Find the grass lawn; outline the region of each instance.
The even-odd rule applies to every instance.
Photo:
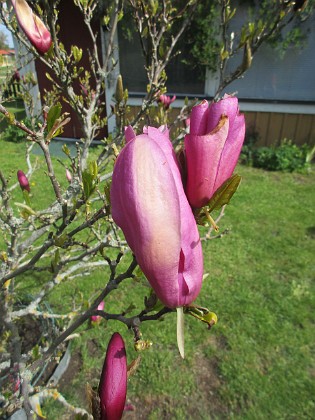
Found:
[[[221,419],[225,418],[246,419],[314,419],[315,405],[315,296],[314,292],[315,252],[315,171],[308,174],[291,174],[270,172],[239,166],[236,171],[243,176],[243,181],[220,223],[221,230],[229,229],[229,233],[221,238],[203,243],[206,278],[202,291],[196,302],[216,312],[219,318],[218,324],[209,331],[206,326],[188,315],[185,320],[186,358],[181,361],[176,344],[176,315],[170,314],[160,321],[144,323],[141,327],[144,339],[153,341],[152,347],[142,353],[140,367],[129,381],[128,398],[137,411],[124,413],[124,419]],[[74,404],[86,407],[85,382],[97,386],[108,341],[113,331],[119,330],[125,339],[129,363],[138,356],[133,349],[133,337],[125,327],[113,322],[102,321],[99,326],[82,328],[81,336],[72,342],[72,362],[60,385],[61,392]],[[65,312],[74,301],[80,302],[105,285],[108,273],[105,269],[88,277],[72,280],[59,285],[49,296],[49,304],[58,312]],[[134,281],[125,281],[110,296],[104,307],[110,312],[120,312],[132,303],[141,306],[148,289]],[[5,172],[23,169],[23,151],[20,145],[0,142],[0,169]],[[39,174],[32,179],[38,206],[44,205],[48,192],[48,185],[43,166]],[[17,291],[22,296],[30,295],[45,279],[33,275],[17,280]],[[55,402],[48,402],[44,408],[47,419],[68,419],[70,415],[60,412]],[[64,183],[64,170],[60,164],[58,177]]]

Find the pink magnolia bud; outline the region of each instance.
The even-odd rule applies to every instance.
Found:
[[[88,91],[86,87],[82,84],[80,82],[80,87],[83,94],[83,96],[87,97],[88,95]]]
[[[245,120],[243,114],[239,114],[238,101],[236,97],[226,96],[218,102],[209,105],[206,100],[193,107],[190,118],[190,134],[185,135],[185,146],[187,166],[187,176],[186,193],[190,203],[193,208],[200,208],[207,204],[217,189],[228,179],[232,176],[234,170],[243,144],[245,133]]]
[[[52,42],[50,33],[44,24],[39,17],[35,15],[30,7],[25,0],[11,0],[13,8],[14,7],[17,19],[20,26],[31,43],[36,49],[40,54],[44,54],[48,51],[50,47]]]
[[[17,175],[18,181],[22,190],[28,190],[26,191],[30,192],[30,187],[29,182],[26,176],[22,170],[18,170],[17,173]]]
[[[105,361],[104,363],[98,390],[100,399],[101,409],[101,420],[117,420],[121,419],[125,406],[127,387],[127,360],[124,342],[120,334],[118,333],[114,333],[111,338],[107,349]]]
[[[175,154],[168,136],[168,130],[161,130],[151,127],[146,127],[146,134],[136,136],[131,127],[128,127],[125,132],[127,143],[116,160],[113,173],[111,192],[112,215],[114,220],[121,228],[129,245],[136,257],[138,263],[158,297],[167,306],[172,308],[188,305],[198,296],[201,287],[203,271],[203,259],[200,238],[193,214],[185,194]]]
[[[175,101],[176,97],[175,95],[171,98],[170,96],[162,94],[162,95],[159,96],[157,101],[163,104],[163,106],[166,110],[170,107],[171,103],[173,103]]]
[[[95,322],[99,322],[102,318],[102,317],[98,315],[95,315],[91,316],[91,321]],[[103,301],[98,305],[97,310],[103,310],[104,308],[104,301]]]
[[[72,180],[72,175],[70,171],[67,169],[66,170],[66,179],[67,179],[70,184]]]

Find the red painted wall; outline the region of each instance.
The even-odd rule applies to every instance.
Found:
[[[61,0],[59,6],[59,11],[58,24],[60,27],[59,38],[65,47],[66,51],[70,54],[71,49],[71,45],[76,45],[83,50],[82,58],[78,65],[89,69],[89,51],[93,52],[93,47],[88,30],[84,23],[82,14],[78,8],[74,5],[72,1],[66,0]],[[62,137],[80,139],[83,135],[77,115],[72,110],[67,103],[60,98],[60,101],[63,107],[63,111],[70,113],[71,121],[64,127],[64,131],[61,135]],[[51,87],[51,83],[45,75],[49,70],[40,60],[36,60],[36,69],[39,86],[39,88],[43,99],[44,89],[49,90]],[[101,29],[99,21],[95,21],[93,25],[94,33],[100,33]],[[75,91],[78,95],[83,93],[78,81],[74,86]],[[98,139],[103,138],[107,135],[107,130],[103,129],[97,137]],[[98,36],[98,49],[101,57],[101,43]]]

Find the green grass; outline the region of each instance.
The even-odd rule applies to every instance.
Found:
[[[315,405],[314,309],[315,201],[315,172],[303,175],[270,172],[239,166],[238,171],[243,177],[242,183],[220,223],[221,230],[228,228],[230,233],[221,238],[203,243],[205,270],[209,275],[196,302],[216,312],[219,318],[218,324],[211,330],[190,316],[185,318],[186,359],[181,361],[176,345],[176,315],[170,314],[160,321],[144,323],[141,327],[143,339],[153,341],[152,347],[141,354],[142,360],[139,368],[129,381],[128,398],[136,407],[135,415],[126,414],[124,418],[167,419],[310,419],[314,417]],[[114,331],[119,331],[125,339],[129,363],[136,358],[132,334],[123,326],[114,322],[102,322],[97,328],[84,327],[80,337],[72,342],[72,358],[73,366],[60,386],[63,393],[72,403],[81,406],[86,404],[84,386],[87,381],[97,387],[108,340]],[[64,312],[75,301],[79,303],[104,286],[109,272],[105,269],[90,276],[72,280],[62,284],[50,294],[49,299],[56,312]],[[149,291],[140,283],[126,280],[109,297],[104,306],[108,312],[121,312],[132,302],[141,307],[144,295]],[[23,157],[19,145],[1,142],[0,169],[7,172],[23,169]],[[39,207],[45,205],[49,192],[49,184],[42,165],[39,175],[33,177],[33,192]],[[20,295],[29,294],[43,282],[44,278],[32,275],[17,282]],[[50,401],[44,408],[47,419],[62,417],[57,404]],[[57,163],[58,178],[64,183],[64,169]],[[129,262],[126,256],[124,266]]]

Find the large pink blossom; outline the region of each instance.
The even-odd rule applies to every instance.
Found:
[[[36,49],[40,54],[45,54],[49,49],[52,43],[51,36],[49,31],[39,17],[35,15],[30,7],[25,0],[11,0],[13,8],[14,7],[17,19],[20,26],[31,43]]]
[[[218,102],[210,104],[205,100],[193,108],[190,118],[190,134],[185,135],[185,146],[187,170],[187,176],[186,193],[190,203],[193,208],[200,208],[207,204],[214,193],[233,173],[243,144],[245,133],[245,122],[244,115],[239,113],[238,100],[236,97],[226,96]]]
[[[99,393],[101,409],[101,420],[120,420],[123,413],[126,399],[127,385],[127,360],[124,341],[119,333],[114,333],[112,336],[107,348],[106,356],[99,385]]]
[[[111,191],[112,216],[114,220],[121,228],[129,245],[136,257],[138,263],[160,300],[167,306],[173,308],[188,305],[198,296],[201,287],[203,271],[203,261],[201,245],[198,231],[195,220],[184,191],[176,158],[169,138],[167,129],[147,127],[144,134],[136,136],[131,127],[127,127],[126,132],[127,143],[118,157],[114,167]]]

